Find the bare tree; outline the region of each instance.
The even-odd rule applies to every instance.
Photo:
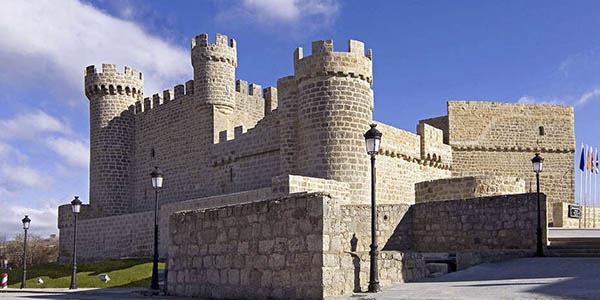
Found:
[[[35,235],[28,235],[27,263],[30,265],[48,263],[57,261],[58,255],[58,238],[54,237],[43,239]],[[8,259],[8,265],[12,267],[22,267],[23,249],[23,234],[16,234],[14,240],[1,242],[0,247],[2,251],[0,255]]]

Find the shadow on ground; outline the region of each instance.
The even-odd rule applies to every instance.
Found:
[[[467,289],[502,287],[512,287],[520,293],[528,293],[556,297],[567,297],[571,299],[600,299],[600,257],[547,257],[543,258],[523,258],[494,263],[483,264],[437,278],[426,278],[419,281],[421,283],[451,283],[445,286]]]

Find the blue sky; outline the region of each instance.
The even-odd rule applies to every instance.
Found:
[[[116,63],[120,71],[126,64],[145,73],[145,95],[149,96],[192,78],[189,51],[191,37],[201,33],[221,33],[236,38],[238,46],[238,66],[235,77],[264,86],[274,86],[278,78],[292,74],[292,53],[297,46],[305,47],[305,54],[314,40],[334,39],[334,49],[345,50],[348,38],[360,40],[373,50],[375,106],[374,119],[413,132],[418,120],[445,114],[447,100],[484,100],[572,105],[575,109],[577,142],[599,146],[600,79],[600,20],[595,12],[600,9],[598,1],[402,1],[278,0],[178,1],[0,1],[0,237],[10,238],[20,230],[20,219],[27,213],[32,218],[31,233],[44,236],[57,232],[56,223],[57,205],[69,202],[77,194],[87,203],[88,186],[89,128],[88,102],[83,93],[83,70],[89,64]]]

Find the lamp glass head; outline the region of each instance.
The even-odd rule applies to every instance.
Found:
[[[82,205],[81,199],[80,201],[79,196],[75,196],[73,200],[71,202],[73,213],[77,214],[80,213],[81,203]]]
[[[371,127],[364,135],[366,146],[367,153],[370,155],[376,155],[379,153],[380,149],[380,145],[381,141],[382,133],[378,131],[375,127],[378,125],[376,124],[371,124],[370,127]]]
[[[155,167],[151,174],[152,181],[152,185],[154,189],[162,188],[163,178],[163,174],[159,168],[157,167]]]
[[[23,225],[23,229],[25,230],[29,229],[30,224],[31,220],[28,216],[29,215],[25,215],[25,216],[22,220]]]
[[[533,171],[537,173],[541,172],[543,169],[543,161],[544,159],[538,154],[540,153],[536,153],[534,157],[531,161],[533,166]]]

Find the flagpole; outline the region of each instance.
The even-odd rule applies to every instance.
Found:
[[[592,165],[592,169],[594,176],[594,228],[596,228],[596,205],[598,202],[598,168],[596,167],[598,164],[598,148],[596,148],[596,160],[594,161],[596,165]]]
[[[583,173],[584,172],[585,173],[584,190],[584,228],[587,228],[587,195],[588,197],[587,192],[588,187],[587,186],[588,176],[587,172],[588,160],[587,160],[589,155],[588,152],[588,147],[586,144],[585,149],[585,164]]]
[[[594,196],[592,193],[592,173],[589,174],[590,178],[590,181],[588,187],[589,191],[588,192],[588,199],[589,197],[588,204],[589,205],[588,212],[591,218],[592,216],[592,212],[593,206],[592,204],[594,200]],[[592,171],[592,160],[591,156],[594,155],[594,151],[591,145],[589,151],[590,153],[591,151],[590,159],[589,157],[588,161],[590,165],[589,171]],[[588,226],[592,227],[592,222],[593,221],[588,218]]]
[[[579,191],[580,191],[578,199],[579,199],[578,203],[580,207],[582,206],[583,202],[583,169],[582,169],[584,146],[582,142],[581,148],[580,163],[580,168],[579,166],[580,172],[580,187]],[[583,209],[580,210],[579,224],[579,228],[582,228]]]
[[[590,194],[590,210],[594,209],[594,195],[592,192],[592,188],[593,186],[592,181],[594,166],[592,166],[593,159],[590,156]],[[590,149],[591,155],[594,155],[594,150],[590,145]],[[591,217],[593,218],[593,211],[591,211],[590,216]],[[590,220],[590,226],[592,226],[592,220]]]
[[[593,206],[594,200],[594,194],[592,194],[592,175],[595,173],[590,173],[590,182],[589,188],[590,190],[588,194],[590,198],[590,217],[594,218],[593,217],[593,213],[592,209],[594,209],[594,204]],[[592,157],[590,157],[589,162],[590,160],[590,172],[593,170],[592,161],[593,161]],[[591,154],[590,156],[593,156],[594,155],[594,151],[592,148],[592,146],[590,146],[590,150]],[[589,220],[590,224],[590,228],[592,225],[592,220]]]

